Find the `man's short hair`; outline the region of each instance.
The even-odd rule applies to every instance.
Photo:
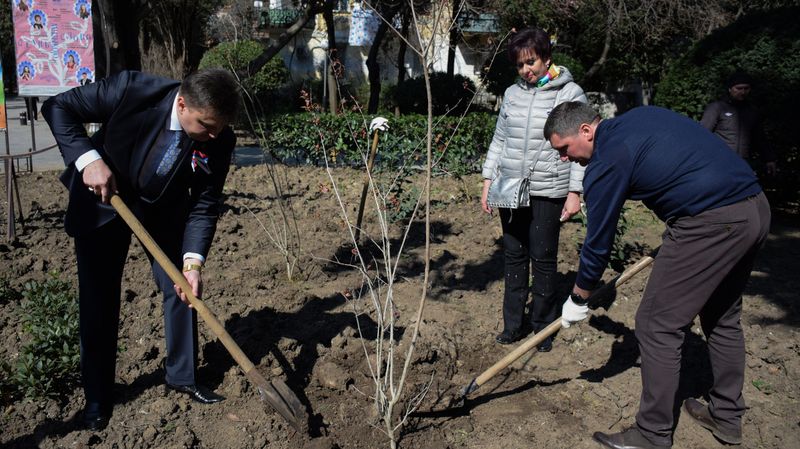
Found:
[[[210,109],[220,118],[228,122],[234,121],[238,113],[240,100],[238,83],[231,73],[223,69],[214,68],[197,71],[187,76],[180,85],[180,95],[184,97],[187,106],[199,109]]]
[[[577,134],[581,125],[585,123],[590,124],[600,119],[600,115],[590,106],[584,103],[576,101],[572,101],[563,103],[555,107],[550,113],[544,127],[544,137],[549,140],[553,134],[557,134],[562,137],[571,136]]]
[[[546,61],[551,57],[552,49],[550,38],[548,34],[543,30],[538,28],[526,28],[513,35],[508,44],[508,56],[512,64],[516,64],[520,54],[524,51],[531,50],[542,60]]]

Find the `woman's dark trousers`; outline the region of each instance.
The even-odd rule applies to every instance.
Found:
[[[529,293],[530,265],[532,261],[533,271],[533,282],[530,288],[533,298],[530,308],[529,324],[536,333],[558,318],[560,303],[556,297],[557,273],[557,258],[560,229],[560,217],[566,198],[531,197],[531,207],[516,209],[499,209],[503,232],[503,237],[505,268],[505,289],[503,305],[504,330],[517,334],[521,332]]]

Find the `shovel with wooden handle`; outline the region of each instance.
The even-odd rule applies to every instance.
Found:
[[[452,402],[456,406],[463,404],[467,396],[508,366],[538,345],[561,328],[561,316],[545,328],[528,339],[478,376],[472,379],[470,383],[462,389],[461,396]],[[589,300],[590,308],[603,307],[607,309],[608,304],[603,304],[603,299],[610,289],[615,289],[652,263],[657,249],[652,254],[643,258],[634,265],[627,269],[613,280],[596,291]]]
[[[168,275],[173,282],[178,285],[188,298],[191,304],[213,333],[222,343],[242,370],[247,378],[259,391],[262,401],[266,402],[299,432],[302,432],[303,425],[307,420],[304,408],[299,399],[281,379],[266,380],[258,371],[217,318],[206,306],[203,301],[197,298],[192,292],[192,288],[181,272],[177,269],[118,195],[113,195],[109,201],[144,246]]]

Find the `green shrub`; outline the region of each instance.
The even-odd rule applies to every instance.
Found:
[[[272,116],[266,126],[270,131],[262,145],[278,158],[290,163],[324,164],[326,157],[329,164],[344,166],[363,166],[363,154],[368,153],[372,138],[367,134],[368,119],[356,114],[323,114],[302,113]],[[436,171],[460,175],[479,171],[491,140],[497,115],[484,113],[473,113],[465,116],[459,126],[459,117],[443,116],[436,119],[433,131],[433,153]],[[381,133],[375,167],[382,169],[395,169],[403,165],[417,165],[425,163],[425,138],[427,127],[425,116],[412,114],[390,119],[390,130]],[[448,139],[453,136],[448,145]]]
[[[21,349],[12,380],[22,395],[29,397],[37,397],[52,396],[70,387],[77,380],[79,361],[79,333],[78,306],[75,293],[69,284],[58,279],[54,276],[43,282],[32,281],[25,284],[23,292],[22,311],[23,330],[28,334],[30,341]]]
[[[244,71],[249,63],[264,51],[264,47],[257,42],[248,40],[233,42],[223,42],[205,52],[198,68],[222,68],[233,71]],[[270,105],[271,96],[289,81],[290,75],[280,56],[276,55],[256,73],[243,80],[243,88],[255,99],[262,102],[266,106]]]
[[[800,101],[800,23],[796,19],[800,13],[800,8],[795,7],[755,13],[745,16],[728,26],[717,30],[696,44],[687,55],[674,62],[657,87],[655,103],[685,114],[699,120],[706,105],[721,96],[725,89],[725,79],[738,68],[753,74],[755,82],[750,98],[763,115],[765,132],[768,142],[779,154],[779,167],[788,175],[783,178],[786,185],[780,187],[786,191],[797,192],[793,181],[800,170],[797,140],[793,135],[795,111]]]
[[[470,106],[470,102],[476,91],[475,83],[461,74],[450,77],[444,72],[435,72],[430,74],[430,84],[432,99],[433,115],[456,114],[462,114]],[[427,96],[424,77],[421,76],[406,80],[395,88],[395,95],[394,99],[403,114],[412,113],[427,114]]]

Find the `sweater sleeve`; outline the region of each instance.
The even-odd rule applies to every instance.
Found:
[[[578,287],[588,290],[593,290],[601,279],[609,258],[610,251],[613,246],[617,224],[623,205],[627,197],[630,171],[623,165],[605,163],[604,161],[592,161],[587,172],[585,198],[587,206],[587,216],[588,220],[586,237],[580,255],[580,263],[576,281]]]
[[[585,170],[585,167],[577,163],[573,162],[570,165],[569,191],[581,193],[583,192],[583,182]],[[587,97],[581,87],[574,83],[569,83],[565,88],[565,94],[563,99],[559,99],[559,104],[564,102],[577,101],[585,104],[588,103]]]
[[[493,179],[494,175],[495,169],[501,156],[506,138],[506,111],[509,94],[507,89],[499,112],[494,135],[489,147],[482,171],[482,177],[485,179]]]

